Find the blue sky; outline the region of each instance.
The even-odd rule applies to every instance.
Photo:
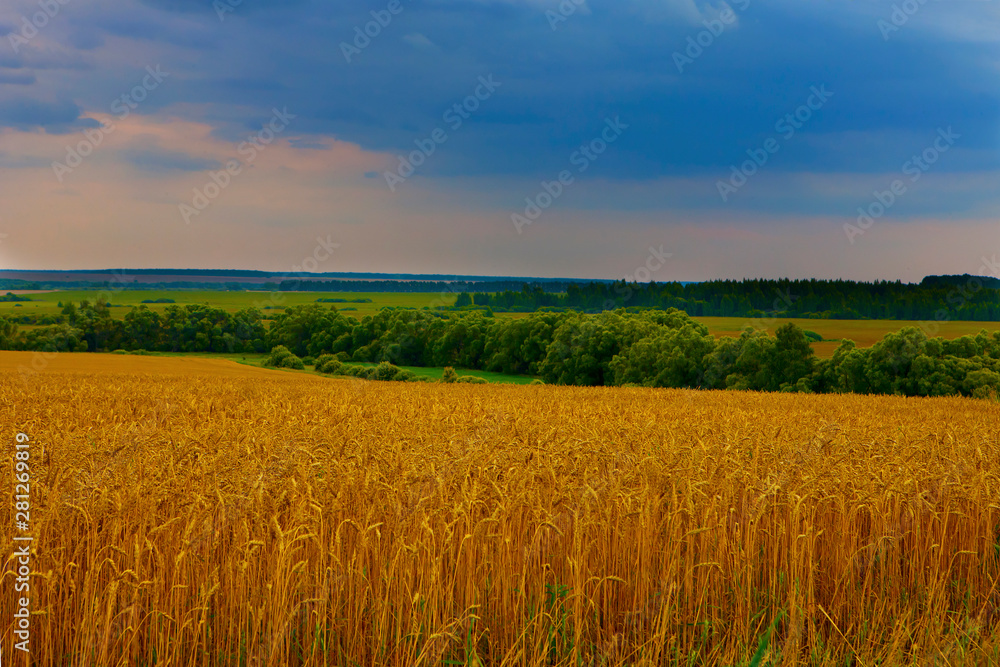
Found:
[[[672,253],[653,280],[792,276],[919,280],[926,273],[975,272],[1000,249],[997,223],[1000,162],[1000,4],[991,0],[830,1],[564,0],[406,0],[352,3],[253,0],[13,1],[0,11],[0,266],[7,268],[193,267],[292,270],[326,238],[338,245],[317,271],[385,271],[621,278],[643,265],[653,247]],[[412,172],[400,166],[400,156],[421,162]]]

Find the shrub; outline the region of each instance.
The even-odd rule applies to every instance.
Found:
[[[298,370],[303,370],[305,366],[302,359],[294,355],[290,355],[282,360],[280,367]]]
[[[296,356],[286,346],[280,345],[273,348],[269,356],[264,360],[263,365],[267,367],[284,368],[288,368],[298,370],[304,369],[304,365],[303,360]]]
[[[382,381],[395,381],[400,372],[400,369],[387,361],[382,361],[375,368],[371,370],[368,377],[370,379]]]
[[[532,380],[529,384],[529,386],[534,386],[545,385],[545,382],[540,379],[537,379],[537,378]]]
[[[486,384],[489,382],[481,377],[471,376],[460,376],[455,382],[459,383],[478,384]]]
[[[329,374],[339,374],[343,372],[343,363],[333,355],[325,354],[316,359],[315,370],[322,373]]]
[[[808,330],[804,330],[802,333],[806,339],[810,342],[821,342],[823,339],[821,335],[815,332]]]
[[[273,347],[267,358],[263,361],[263,365],[269,367],[279,367],[282,360],[292,354],[288,348],[282,345]]]
[[[316,362],[315,358],[311,356],[307,356],[302,358],[302,361],[304,365],[309,366],[314,366]]]
[[[441,382],[444,383],[453,383],[458,380],[458,376],[456,372],[453,367],[444,367]]]

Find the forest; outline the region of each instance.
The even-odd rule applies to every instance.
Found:
[[[276,315],[267,328],[261,311],[252,307],[232,314],[207,305],[168,306],[162,316],[145,306],[133,307],[121,320],[113,318],[106,302],[67,304],[57,325],[22,330],[10,319],[0,317],[0,349],[55,351],[113,351],[261,353],[283,346],[296,356],[335,355],[341,361],[389,363],[400,366],[450,367],[535,376],[547,383],[565,385],[673,387],[824,393],[893,394],[909,396],[959,395],[988,398],[1000,392],[1000,332],[948,340],[930,337],[920,328],[910,326],[888,336],[870,348],[861,349],[844,340],[831,359],[817,359],[806,331],[789,322],[770,333],[765,326],[749,326],[737,337],[714,338],[705,327],[678,309],[632,311],[621,309],[595,314],[575,312],[538,312],[521,319],[496,318],[481,312],[460,313],[386,309],[359,322],[324,304],[296,306]]]
[[[692,316],[761,317],[780,312],[784,317],[794,318],[993,321],[1000,320],[1000,279],[964,275],[960,276],[928,276],[921,283],[808,280],[753,280],[688,283],[591,283],[583,285],[569,284],[564,293],[553,293],[526,284],[518,291],[461,293],[455,307],[460,310],[490,309],[496,312],[534,312],[540,309],[597,312],[633,307],[683,310]]]

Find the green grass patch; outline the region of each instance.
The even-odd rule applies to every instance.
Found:
[[[269,355],[265,353],[192,353],[150,352],[149,356],[171,357],[192,357],[222,359],[230,360],[235,362],[258,367],[264,367],[263,362]],[[530,376],[515,375],[469,369],[456,368],[458,375],[463,376],[468,375],[482,378],[491,383],[513,384],[524,385],[530,384],[534,378]],[[443,368],[438,368],[407,366],[400,366],[401,369],[412,371],[415,375],[437,381],[441,379],[443,372]],[[277,369],[287,371],[313,374],[324,377],[335,377],[316,372],[312,366],[308,366],[302,371],[292,371],[288,369]],[[378,365],[374,363],[360,362],[345,362],[344,367],[358,366],[370,368]]]
[[[530,376],[515,375],[469,369],[455,368],[459,376],[470,376],[479,377],[491,383],[500,383],[526,385],[532,382],[534,378]],[[435,380],[440,380],[443,373],[443,368],[400,366],[401,369],[412,371],[415,375]],[[352,362],[345,362],[344,366],[360,366],[368,368],[376,366],[376,363]]]

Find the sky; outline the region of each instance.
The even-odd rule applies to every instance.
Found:
[[[6,0],[0,8],[0,269],[207,268],[378,272],[655,280],[779,277],[914,280],[933,273],[996,274],[1000,245],[1000,2],[992,0],[390,0]]]

